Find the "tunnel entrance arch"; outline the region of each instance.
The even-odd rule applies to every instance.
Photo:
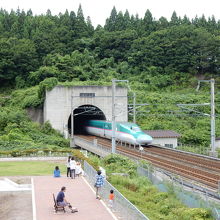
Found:
[[[91,120],[106,120],[106,116],[104,114],[102,110],[101,110],[97,107],[93,105],[82,105],[73,110],[74,120],[74,134],[86,134],[85,129],[85,125],[86,121]],[[71,116],[70,114],[68,121],[68,131],[70,135],[71,133]]]

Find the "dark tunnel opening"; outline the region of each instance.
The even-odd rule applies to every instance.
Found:
[[[104,114],[98,107],[91,105],[82,105],[75,109],[74,110],[74,135],[79,134],[86,134],[85,127],[85,122],[88,120],[106,120],[106,118]],[[71,134],[71,114],[68,120],[68,128],[69,134]]]

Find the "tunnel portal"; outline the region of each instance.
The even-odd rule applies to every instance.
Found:
[[[82,105],[75,109],[74,110],[74,135],[77,134],[86,134],[85,127],[85,122],[88,120],[106,120],[106,118],[104,114],[98,107],[91,105]],[[70,114],[68,121],[68,129],[70,135],[71,133],[71,116]]]
[[[74,109],[74,133],[83,133],[83,124],[85,124],[85,121],[89,119],[103,120],[112,121],[112,86],[100,86],[96,85],[78,86],[68,86],[58,85],[49,91],[47,90],[44,104],[43,117],[44,122],[49,121],[54,129],[58,130],[62,134],[67,138],[70,136],[71,126],[71,119],[70,114]],[[127,97],[127,88],[116,86],[115,93],[115,121],[128,121],[128,110],[127,106],[128,102]]]

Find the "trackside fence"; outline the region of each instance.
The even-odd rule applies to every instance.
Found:
[[[147,178],[162,192],[171,192],[175,194],[177,198],[189,207],[196,208],[207,208],[211,210],[213,215],[215,219],[220,220],[220,195],[218,192],[214,193],[206,190],[205,188],[197,186],[192,182],[183,180],[182,178],[178,176],[168,172],[154,167],[150,165],[145,164],[144,167],[139,166],[137,169],[138,174]]]
[[[150,220],[128,200],[115,188],[106,180],[105,181],[104,185],[101,189],[100,194],[103,201],[108,205],[109,205],[109,194],[111,189],[115,191],[114,192],[115,197],[113,207],[109,207],[118,218],[118,219],[127,220]],[[95,169],[85,161],[84,162],[84,169],[86,176],[87,179],[91,186],[94,186],[95,180],[95,176],[97,173]]]

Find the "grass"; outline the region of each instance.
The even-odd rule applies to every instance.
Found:
[[[53,175],[53,171],[55,167],[55,166],[59,166],[61,173],[61,175],[65,175],[66,171],[65,161],[13,161],[11,162],[0,162],[0,176],[32,176],[49,175]]]
[[[125,177],[117,176],[111,176],[109,180],[112,184],[114,186],[132,203],[147,216],[152,220],[211,220],[215,219],[211,215],[211,211],[207,209],[197,208],[190,208],[184,205],[172,194],[164,192],[159,192],[156,187],[149,184],[147,180],[139,177],[135,177],[135,179]]]
[[[195,208],[190,208],[180,202],[174,193],[169,192],[161,192],[154,186],[150,182],[147,178],[138,176],[136,170],[136,166],[134,162],[122,156],[118,155],[110,155],[101,160],[101,166],[105,168],[108,177],[108,181],[115,187],[131,202],[140,210],[147,216],[152,220],[209,220],[214,219],[211,215],[211,211],[207,209]],[[112,172],[125,173],[130,173],[130,177],[122,176],[111,175]]]

